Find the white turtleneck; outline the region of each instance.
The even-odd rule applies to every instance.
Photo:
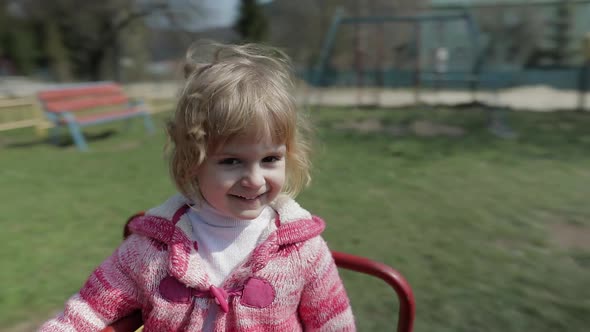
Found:
[[[272,208],[266,207],[256,219],[250,220],[243,220],[235,219],[222,215],[207,203],[203,203],[197,208],[189,209],[188,216],[191,222],[195,239],[198,245],[198,253],[205,264],[206,270],[212,285],[219,287],[234,269],[248,258],[257,245],[266,239],[275,226],[274,221],[276,213]]]

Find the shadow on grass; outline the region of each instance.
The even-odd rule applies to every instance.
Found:
[[[49,145],[61,148],[68,148],[76,145],[71,137],[71,136],[60,135],[58,138],[57,144],[48,138],[42,138],[30,139],[30,137],[21,139],[19,138],[12,138],[3,142],[0,141],[0,147],[9,148],[9,149],[28,148],[41,145]],[[113,129],[109,129],[98,132],[88,133],[84,133],[84,137],[88,143],[104,140],[116,135],[118,131]]]

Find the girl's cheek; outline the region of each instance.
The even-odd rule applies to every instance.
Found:
[[[238,181],[240,178],[239,172],[235,171],[228,170],[223,172],[219,172],[217,175],[218,180],[223,183],[230,184],[230,183]]]

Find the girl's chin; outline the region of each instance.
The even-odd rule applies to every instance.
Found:
[[[268,200],[266,200],[270,197],[266,193],[259,196],[254,199],[247,199],[236,196],[230,195],[229,201],[226,204],[226,214],[230,215],[234,218],[244,220],[249,220],[256,219],[269,204]]]

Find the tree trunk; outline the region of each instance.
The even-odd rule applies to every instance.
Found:
[[[89,56],[88,61],[88,67],[87,72],[91,81],[101,81],[101,72],[102,64],[107,50],[101,49],[97,49],[92,52]]]

